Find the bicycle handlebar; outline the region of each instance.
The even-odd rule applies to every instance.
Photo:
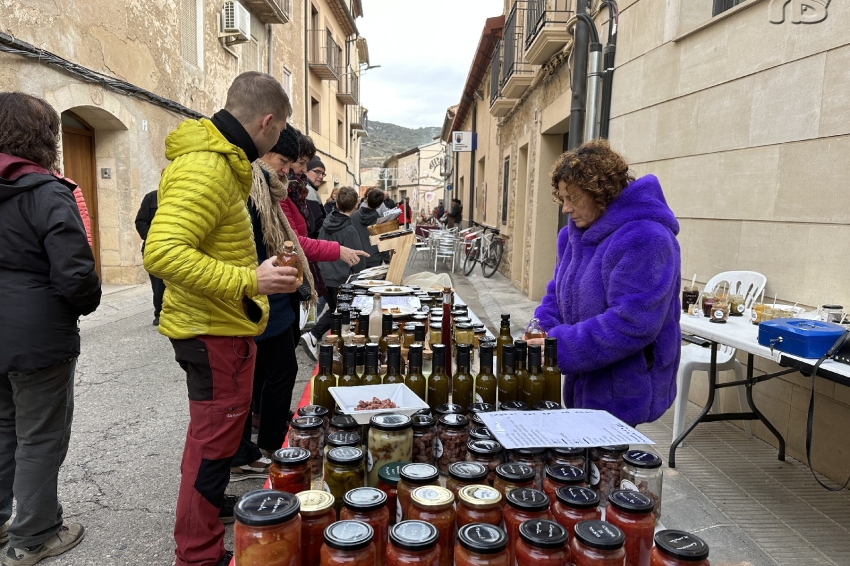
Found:
[[[471,223],[472,224],[478,227],[483,228],[483,233],[486,233],[488,230],[497,235],[499,235],[501,231],[497,228],[488,226],[477,222],[473,220]]]

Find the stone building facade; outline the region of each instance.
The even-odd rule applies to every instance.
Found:
[[[443,197],[445,184],[442,172],[445,168],[446,143],[441,140],[436,140],[390,157],[383,164],[386,178],[391,179],[387,184],[387,189],[390,196],[397,204],[409,197],[413,216],[423,212],[427,216]]]

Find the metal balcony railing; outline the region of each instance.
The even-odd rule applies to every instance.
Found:
[[[350,129],[366,129],[367,125],[366,110],[359,104],[348,106]]]
[[[501,73],[502,41],[500,40],[497,44],[491,59],[490,70],[490,105],[492,106],[500,95]]]
[[[344,104],[349,105],[354,105],[358,103],[359,99],[359,77],[351,66],[348,66],[344,72],[340,75],[337,93],[337,99]]]
[[[323,30],[308,30],[308,68],[323,80],[338,80],[340,76],[340,64],[342,56],[342,50],[334,40],[330,30],[325,29]]]
[[[574,6],[575,0],[527,0],[527,6],[525,32],[525,49],[529,49],[543,29],[549,26],[565,25],[574,14]]]
[[[292,7],[292,0],[240,0],[240,2],[254,14],[260,22],[264,23],[279,24],[283,24],[291,21]]]
[[[505,22],[503,41],[503,55],[501,85],[507,96],[513,98],[522,93],[525,89],[517,85],[521,84],[527,86],[533,78],[533,68],[524,61],[524,43],[523,26],[525,22],[526,3],[518,0],[514,5]]]

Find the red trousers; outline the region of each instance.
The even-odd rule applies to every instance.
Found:
[[[177,504],[174,534],[176,543],[176,566],[215,566],[224,554],[224,527],[218,517],[224,494],[229,481],[231,461],[238,448],[245,421],[250,412],[253,376],[256,356],[256,347],[252,338],[234,337],[200,336],[189,340],[172,340],[176,359],[186,373],[189,402],[190,418],[181,466],[181,479]]]

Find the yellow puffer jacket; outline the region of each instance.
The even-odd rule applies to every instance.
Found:
[[[183,121],[166,139],[166,156],[171,162],[162,175],[158,191],[158,210],[151,224],[144,252],[144,269],[167,282],[158,331],[171,338],[184,339],[202,335],[227,336],[258,336],[266,326],[269,308],[267,298],[258,294],[256,271],[258,261],[247,204],[252,182],[252,169],[244,151],[227,141],[209,119]]]

